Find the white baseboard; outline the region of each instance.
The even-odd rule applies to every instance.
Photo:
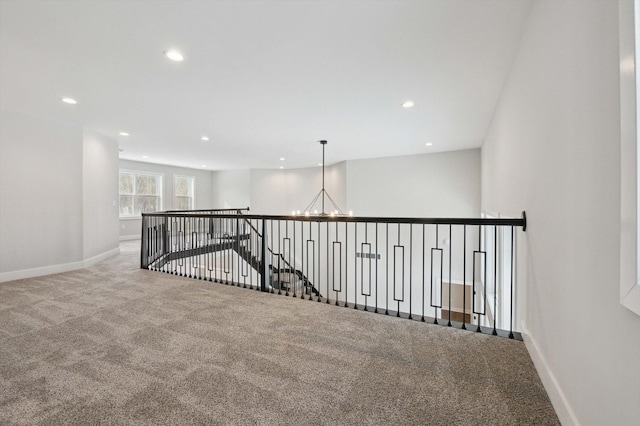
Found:
[[[580,425],[563,392],[553,373],[550,369],[536,342],[529,333],[523,320],[521,326],[523,340],[545,389],[560,421],[563,426],[578,426]]]
[[[121,236],[119,237],[119,241],[139,240],[141,237],[140,235],[130,235],[126,236]]]
[[[82,261],[47,266],[35,268],[0,273],[0,283],[16,280],[54,274],[61,273],[84,268],[94,265],[96,263],[119,253],[120,251],[119,247],[102,253]]]
[[[89,267],[103,260],[120,253],[120,249],[121,248],[117,247],[115,248],[107,251],[87,259],[86,259],[82,262],[83,266],[82,267],[84,268]]]

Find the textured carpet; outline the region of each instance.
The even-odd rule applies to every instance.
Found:
[[[121,254],[84,270],[0,284],[0,424],[262,424],[390,424],[441,425],[557,425],[558,421],[522,342],[275,295],[137,269],[139,253],[135,243],[123,244]]]

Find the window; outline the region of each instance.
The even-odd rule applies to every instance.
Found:
[[[621,203],[620,252],[620,301],[623,306],[640,315],[640,195],[640,159],[638,155],[640,151],[639,132],[640,115],[636,105],[640,105],[640,74],[637,67],[638,49],[640,49],[640,1],[633,2],[619,1],[620,57],[621,169]]]
[[[174,176],[174,210],[194,210],[194,194],[195,178],[187,176]]]
[[[134,217],[138,216],[142,213],[159,211],[162,207],[162,176],[154,174],[136,172],[120,171],[119,178],[119,206],[120,217]]]

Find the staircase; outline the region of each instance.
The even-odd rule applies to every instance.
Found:
[[[288,296],[290,292],[295,296],[300,295],[303,299],[306,293],[310,298],[314,295],[319,296],[320,294],[311,281],[298,269],[292,267],[282,254],[274,253],[271,248],[267,248],[268,252],[276,258],[276,262],[278,266],[271,264],[268,265],[269,273],[269,282],[271,286],[271,292],[273,293],[277,290],[278,294],[284,293]],[[251,250],[243,244],[232,244],[232,247],[225,247],[233,250],[245,261],[253,268],[260,273],[264,269],[262,261],[256,256],[252,254]],[[248,234],[245,239],[240,235],[240,241],[248,241]]]
[[[149,269],[156,270],[161,270],[172,261],[214,253],[219,253],[230,249],[261,275],[264,270],[264,266],[260,257],[253,253],[248,245],[252,237],[250,233],[231,235],[227,233],[221,236],[214,237],[212,233],[208,233],[206,242],[201,245],[194,241],[183,241],[183,248],[174,251],[163,250],[165,254],[159,256],[149,265]],[[286,260],[282,254],[274,253],[272,249],[267,247],[268,253],[276,265],[268,264],[268,282],[270,286],[270,292],[289,295],[290,293],[295,297],[299,296],[304,299],[307,294],[311,299],[313,295],[320,296],[319,291],[301,270],[295,268]],[[166,247],[171,246],[171,240],[166,229],[160,229],[158,233],[163,235],[161,240]],[[262,234],[247,221],[255,237],[262,239]],[[198,278],[192,274],[183,274],[191,278]]]

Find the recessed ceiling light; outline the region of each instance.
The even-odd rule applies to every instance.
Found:
[[[203,141],[209,141],[209,137],[205,136],[202,136],[201,139]]]
[[[323,163],[318,163],[318,166],[323,166]]]
[[[402,105],[402,107],[406,108],[410,108],[414,106],[414,102],[409,100],[407,101],[405,101]]]
[[[205,165],[200,166],[204,168],[208,166]]]
[[[285,161],[285,159],[286,158],[282,157],[281,156],[280,161]]]
[[[430,143],[426,143],[426,146],[429,147],[433,145],[433,144],[429,142]]]
[[[147,159],[150,158],[146,155],[143,155],[142,157],[143,159]]]
[[[126,132],[120,132],[119,135],[124,136],[129,136],[130,134]]]
[[[278,168],[283,169],[284,169],[284,166],[281,166]]]
[[[171,49],[164,52],[164,55],[168,58],[174,61],[183,61],[184,59],[183,55],[178,51],[174,49]]]
[[[61,98],[61,101],[65,103],[74,105],[78,103],[75,99],[68,97],[65,97]]]

